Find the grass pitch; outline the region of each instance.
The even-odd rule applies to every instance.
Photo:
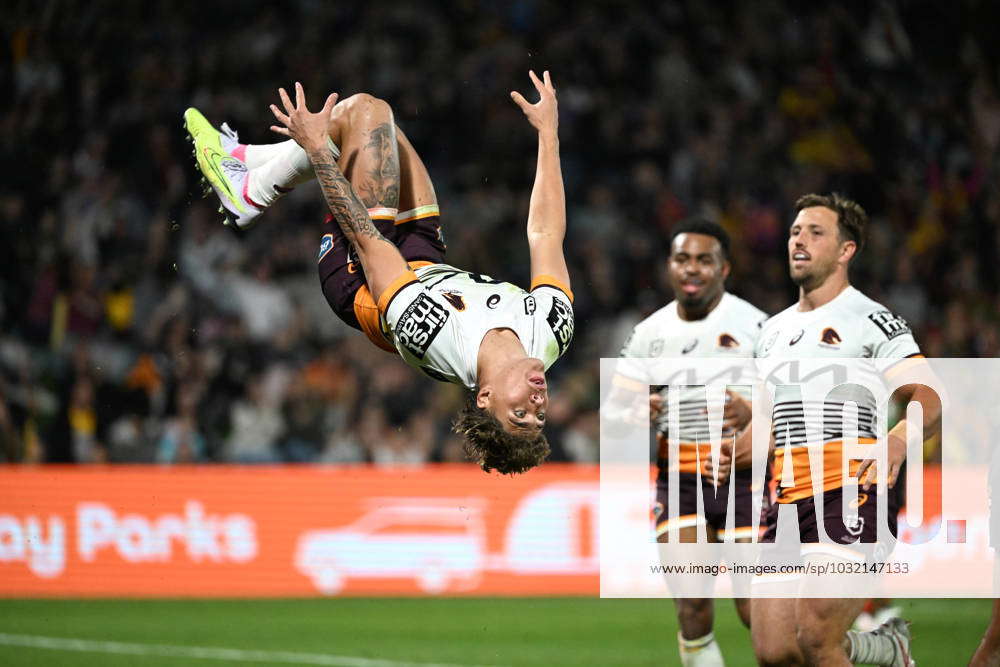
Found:
[[[283,600],[0,600],[0,665],[121,666],[312,664],[358,667],[399,667],[405,664],[496,665],[678,665],[673,602],[666,600],[607,600],[584,598],[379,599]],[[912,625],[915,658],[922,665],[965,665],[974,650],[989,619],[990,600],[897,600]],[[719,599],[716,612],[716,634],[728,666],[754,665],[748,634],[740,624],[730,601]],[[74,644],[65,639],[88,640]]]

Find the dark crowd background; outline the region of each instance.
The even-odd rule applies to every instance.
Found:
[[[529,276],[524,228],[534,164],[535,136],[507,93],[530,90],[527,69],[551,70],[559,95],[569,226],[567,247],[576,298],[575,344],[553,371],[548,433],[556,460],[597,460],[598,358],[613,355],[635,322],[669,300],[662,277],[670,227],[688,215],[719,220],[733,236],[731,290],[773,314],[794,301],[784,251],[792,204],[801,193],[839,191],[860,201],[871,215],[870,244],[853,268],[855,285],[909,320],[927,356],[998,356],[1000,193],[997,182],[1000,105],[995,11],[991,2],[824,3],[663,1],[654,3],[434,2],[379,3],[271,2],[190,3],[14,2],[0,19],[5,39],[0,80],[9,97],[0,110],[0,460],[101,462],[284,461],[396,464],[462,460],[460,444],[448,431],[463,390],[426,380],[339,323],[320,294],[315,266],[324,207],[314,183],[297,189],[240,239],[221,226],[211,197],[202,201],[180,115],[195,105],[216,125],[227,119],[247,142],[271,142],[269,105],[279,88],[300,79],[316,104],[329,92],[370,92],[389,101],[428,166],[438,190],[452,264],[523,284]]]

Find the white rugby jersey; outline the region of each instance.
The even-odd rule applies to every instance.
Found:
[[[415,269],[417,280],[404,283],[382,308],[384,324],[397,350],[406,362],[436,380],[454,382],[472,390],[477,384],[477,364],[480,345],[488,330],[504,328],[511,329],[518,337],[528,356],[540,359],[547,369],[566,351],[573,336],[574,320],[570,296],[561,288],[542,278],[530,293],[512,284],[494,280],[490,277],[464,271],[445,264],[432,264]]]
[[[658,310],[637,325],[623,347],[617,369],[619,375],[645,384],[649,381],[642,358],[719,357],[747,358],[752,356],[766,314],[746,301],[725,292],[718,304],[704,319],[689,321],[680,318],[676,300]],[[682,392],[678,412],[681,471],[694,470],[694,443],[700,444],[703,449],[710,446],[710,439],[705,390],[693,389]],[[663,410],[656,424],[657,432],[664,437],[668,426],[668,410]],[[749,391],[741,387],[737,390],[749,400]],[[668,393],[664,390],[662,394],[665,401]]]
[[[842,486],[841,442],[844,436],[844,402],[857,403],[857,435],[863,441],[873,442],[876,436],[877,407],[871,393],[844,391],[825,400],[803,400],[796,378],[786,377],[791,372],[785,361],[793,359],[809,360],[808,367],[800,370],[802,376],[823,369],[823,359],[872,358],[872,363],[862,368],[864,382],[876,387],[884,381],[885,373],[903,358],[921,355],[907,322],[849,285],[845,290],[828,303],[811,311],[799,312],[797,303],[768,320],[763,327],[755,354],[759,359],[758,368],[773,403],[772,431],[776,440],[776,475],[780,481],[786,443],[791,447],[795,480],[794,485],[782,487],[782,499],[786,502],[813,494],[809,477],[807,445],[809,441],[824,443],[824,490]]]

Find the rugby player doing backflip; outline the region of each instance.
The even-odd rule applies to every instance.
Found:
[[[331,212],[321,236],[318,277],[333,312],[384,350],[397,352],[407,363],[435,379],[464,385],[471,393],[453,428],[465,438],[466,453],[486,471],[520,473],[542,462],[550,450],[542,432],[548,400],[545,372],[566,350],[573,335],[572,291],[562,246],[566,228],[565,199],[560,165],[556,92],[547,71],[540,80],[532,71],[529,75],[541,99],[532,105],[517,92],[510,95],[538,133],[538,159],[527,224],[531,275],[530,291],[443,264],[445,251],[434,188],[420,158],[396,123],[388,103],[363,93],[339,102],[332,94],[318,113],[309,112],[301,84],[296,83],[294,104],[283,88],[279,92],[283,109],[270,105],[279,123],[270,129],[291,139],[272,145],[244,145],[226,124],[220,133],[194,108],[184,112],[199,168],[220,199],[229,225],[244,229],[254,224],[267,207],[296,185],[316,178]]]

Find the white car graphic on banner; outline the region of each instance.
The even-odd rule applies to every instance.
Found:
[[[371,500],[372,509],[353,523],[338,529],[309,531],[299,538],[295,558],[295,568],[311,579],[318,590],[327,595],[336,595],[350,578],[413,578],[424,593],[439,594],[449,589],[460,590],[474,588],[484,567],[486,531],[480,503],[476,499],[458,498],[394,497]]]

